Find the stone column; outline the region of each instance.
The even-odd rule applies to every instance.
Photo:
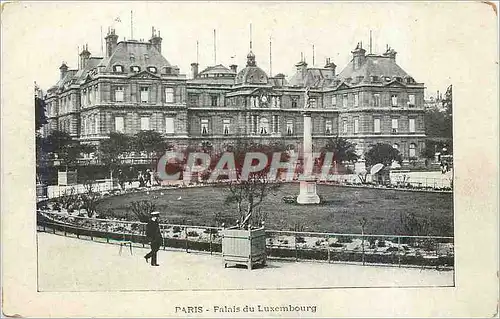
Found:
[[[300,192],[297,198],[297,203],[302,204],[320,204],[320,199],[316,192],[316,178],[313,176],[306,176],[304,175],[299,177],[300,183]],[[314,164],[313,162],[312,151],[312,128],[311,113],[305,110],[303,113],[304,122],[303,133],[303,159],[306,166],[311,164],[311,172]],[[307,98],[306,100],[306,108],[307,106]]]

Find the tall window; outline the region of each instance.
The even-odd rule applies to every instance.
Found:
[[[342,124],[342,132],[345,134],[347,134],[348,130],[348,126],[347,119],[343,119]]]
[[[124,100],[124,90],[123,86],[117,86],[119,87],[115,87],[115,101],[119,102],[123,102]]]
[[[272,118],[272,133],[278,133],[279,131],[279,116],[277,115],[273,115]]]
[[[124,118],[122,117],[115,117],[115,131],[123,133],[124,131]]]
[[[331,105],[332,107],[336,107],[337,103],[337,96],[335,95],[334,94],[331,98]]]
[[[99,114],[96,114],[94,118],[94,134],[99,134],[100,132],[100,119]]]
[[[380,107],[381,102],[380,104],[381,98],[380,100],[380,95],[379,93],[375,93],[374,95],[373,93],[373,102],[374,107]]]
[[[201,122],[201,134],[204,135],[208,135],[209,131],[209,120],[207,119],[202,119]]]
[[[359,131],[359,119],[360,118],[356,117],[354,119],[354,132],[356,135]]]
[[[293,108],[297,108],[298,102],[298,97],[296,96],[292,96],[291,99],[291,107]]]
[[[223,135],[229,135],[230,131],[230,119],[224,119],[223,122]]]
[[[95,100],[94,102],[94,92],[91,86],[89,89],[89,97],[91,106],[93,103],[94,105]]]
[[[259,121],[259,119],[258,115],[251,115],[251,119],[250,128],[252,134],[256,134],[257,133],[257,129]]]
[[[396,94],[391,94],[391,104],[393,107],[398,106],[398,95]]]
[[[346,94],[344,94],[343,97],[342,102],[342,106],[345,108],[347,108],[348,95]]]
[[[143,130],[150,130],[150,118],[148,117],[141,117],[140,122],[140,129]]]
[[[166,103],[173,103],[174,101],[174,88],[168,87],[166,88],[165,89],[165,94],[166,100],[165,98]]]
[[[410,118],[409,121],[409,131],[410,133],[414,133],[415,131],[415,120],[414,118]]]
[[[280,97],[276,96],[277,97],[272,97],[271,100],[271,107],[275,108],[279,108],[280,106]]]
[[[175,131],[174,122],[174,118],[169,116],[168,115],[165,119],[165,133],[169,134],[173,134]]]
[[[94,92],[95,96],[94,101],[96,103],[100,103],[100,93],[98,89],[98,85],[95,85],[94,88]]]
[[[140,89],[140,93],[141,103],[148,103],[149,101],[149,88],[147,87],[141,87]]]
[[[267,135],[269,132],[269,122],[267,118],[261,118],[260,122],[259,133],[262,135]]]
[[[409,94],[411,95],[408,95],[409,100],[408,103],[410,107],[416,106],[415,105],[415,95],[413,94]]]
[[[359,106],[359,95],[360,94],[356,93],[354,95],[354,105],[355,107]]]
[[[393,118],[392,121],[392,133],[397,133],[398,131],[398,120],[397,118]]]
[[[409,146],[409,155],[410,159],[412,157],[416,157],[416,144],[412,143]]]
[[[215,107],[218,106],[218,96],[216,95],[211,95],[211,106]]]
[[[380,119],[379,118],[375,118],[374,121],[374,132],[376,133],[380,133],[381,131],[380,123]]]
[[[333,129],[332,120],[326,120],[325,125],[325,134],[328,135],[332,134],[333,133]]]
[[[293,120],[287,120],[286,126],[287,130],[287,135],[293,135],[294,129]]]

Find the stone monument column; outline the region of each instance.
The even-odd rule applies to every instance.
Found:
[[[309,108],[308,100],[309,98],[308,93],[308,89],[306,89],[305,96],[305,100],[303,116],[304,121],[303,132],[303,159],[306,166],[310,165],[311,170],[311,174],[314,163],[313,164],[312,147],[312,127],[311,112],[307,111],[308,106]],[[297,198],[297,203],[302,204],[320,204],[320,199],[316,192],[316,179],[313,175],[307,176],[308,175],[303,175],[299,177],[300,183],[300,192]]]

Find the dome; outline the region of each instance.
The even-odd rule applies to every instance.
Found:
[[[268,82],[268,76],[263,70],[256,66],[247,66],[247,67],[241,70],[237,75],[235,80],[235,84],[267,84]]]
[[[255,58],[255,54],[250,50],[247,56],[247,66],[239,72],[236,76],[235,80],[235,84],[268,84],[268,77],[266,73],[260,68],[256,64]]]
[[[223,77],[227,76],[230,77],[234,77],[235,73],[231,70],[224,66],[220,64],[218,65],[208,67],[204,70],[197,76],[202,77]]]

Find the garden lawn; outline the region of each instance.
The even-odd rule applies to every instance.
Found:
[[[322,204],[308,206],[282,203],[282,197],[289,195],[298,195],[299,184],[284,184],[278,191],[268,196],[261,205],[261,211],[267,213],[266,228],[274,230],[293,230],[296,224],[302,226],[304,231],[319,232],[352,233],[357,234],[361,232],[359,221],[363,216],[367,219],[365,234],[404,234],[401,222],[401,214],[413,213],[419,218],[430,222],[430,235],[441,236],[453,236],[453,195],[449,193],[436,193],[412,192],[378,189],[318,185],[318,194],[325,200]],[[173,224],[187,224],[213,226],[217,225],[213,215],[219,211],[227,225],[236,221],[236,205],[227,206],[223,203],[227,192],[223,187],[194,187],[196,188],[166,189],[156,191],[132,193],[106,198],[99,203],[97,209],[100,215],[127,216],[131,219],[136,219],[129,207],[132,201],[147,200],[152,201],[161,215],[161,220]]]

